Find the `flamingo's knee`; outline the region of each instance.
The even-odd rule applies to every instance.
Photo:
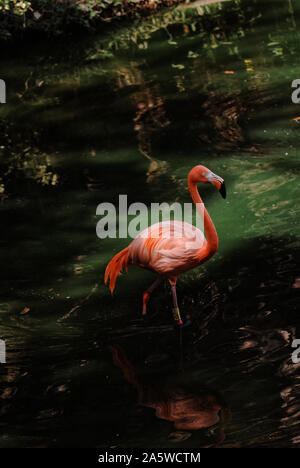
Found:
[[[145,291],[143,295],[143,310],[142,314],[145,315],[146,315],[146,308],[149,301],[150,295],[151,294],[147,291]]]

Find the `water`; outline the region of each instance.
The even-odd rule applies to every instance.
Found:
[[[298,235],[299,127],[300,106],[291,103],[291,82],[299,76],[299,2],[279,1],[271,2],[233,1],[164,10],[156,16],[131,23],[121,23],[92,36],[22,45],[3,52],[1,74],[7,84],[7,104],[0,107],[3,152],[0,208],[2,221],[0,335],[7,345],[7,364],[0,364],[1,391],[1,447],[299,447],[299,365],[291,363],[292,339],[300,338],[297,302],[299,283],[296,267],[299,249]],[[128,193],[128,202],[190,202],[185,180],[190,169],[201,162],[226,180],[228,196],[225,202],[211,187],[201,186],[200,191],[216,226],[220,241],[219,253],[205,265],[182,276],[178,283],[178,297],[182,315],[193,323],[180,331],[173,328],[169,287],[160,287],[150,300],[148,320],[141,321],[141,294],[153,280],[153,274],[133,267],[118,280],[116,292],[112,298],[102,282],[105,266],[115,253],[128,244],[126,239],[99,240],[95,235],[97,205],[106,200],[117,204],[119,194]]]

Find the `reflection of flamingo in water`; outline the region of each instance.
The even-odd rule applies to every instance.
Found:
[[[143,294],[143,315],[145,315],[150,295],[163,278],[167,278],[172,288],[174,317],[178,324],[183,325],[178,308],[176,289],[176,282],[179,275],[202,264],[212,257],[218,248],[218,236],[214,225],[205,207],[204,209],[204,227],[206,240],[201,230],[186,222],[175,221],[166,221],[155,224],[143,231],[132,241],[130,245],[116,255],[107,266],[105,273],[105,284],[110,278],[110,289],[113,293],[117,276],[123,268],[127,269],[131,263],[158,273],[159,277]],[[224,180],[202,165],[193,167],[188,176],[188,185],[191,196],[198,209],[202,202],[197,187],[197,183],[212,183],[220,192],[224,199],[226,195]]]
[[[125,380],[129,382],[138,392],[139,400],[139,404],[143,406],[155,409],[155,413],[157,418],[173,422],[175,429],[184,431],[204,429],[219,423],[217,438],[215,443],[215,447],[219,446],[225,439],[225,426],[231,421],[231,412],[224,400],[218,393],[207,388],[201,387],[197,390],[189,388],[185,385],[172,385],[168,384],[163,386],[155,384],[145,385],[134,367],[128,359],[123,349],[118,345],[111,345],[110,349],[112,353],[114,363],[122,370]]]

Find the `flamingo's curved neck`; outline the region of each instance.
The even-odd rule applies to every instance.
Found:
[[[218,239],[217,232],[214,225],[212,220],[204,204],[203,203],[204,209],[204,229],[207,241],[207,252],[205,253],[205,257],[211,257],[218,249]],[[189,179],[188,182],[188,187],[193,201],[197,208],[197,204],[202,204],[203,202],[200,196],[197,188],[197,184]],[[201,257],[203,257],[203,252],[201,252]],[[202,214],[199,212],[200,216]]]

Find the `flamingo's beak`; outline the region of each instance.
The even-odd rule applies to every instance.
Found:
[[[209,175],[208,179],[219,191],[221,195],[225,200],[226,197],[226,189],[224,180],[222,178],[211,172]]]
[[[226,188],[224,180],[221,184],[221,188],[220,186],[219,191],[221,195],[225,200],[226,196]]]

